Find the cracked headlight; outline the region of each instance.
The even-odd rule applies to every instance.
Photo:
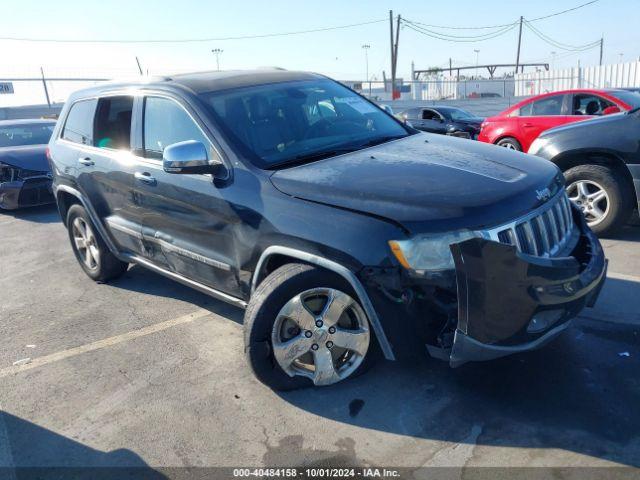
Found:
[[[450,232],[442,234],[430,234],[418,235],[408,240],[388,241],[389,245],[395,257],[404,268],[418,272],[427,271],[440,271],[454,269],[454,261],[450,249],[450,245],[468,240],[472,238],[481,236],[479,233],[467,230],[459,230],[461,231]]]

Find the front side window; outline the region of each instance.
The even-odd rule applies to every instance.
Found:
[[[144,122],[143,132],[145,153],[148,158],[162,158],[162,153],[166,147],[175,143],[191,140],[202,142],[211,153],[211,145],[200,129],[186,111],[173,100],[160,97],[147,97],[145,101]]]
[[[62,134],[62,138],[69,141],[85,145],[93,145],[93,134],[94,116],[97,103],[96,99],[78,101],[72,105],[66,119],[64,128]]]
[[[442,117],[436,112],[432,110],[424,109],[422,115],[422,119],[427,120],[438,120]]]
[[[564,96],[559,95],[544,98],[533,102],[532,104],[531,113],[532,116],[549,116],[562,115],[562,105]]]
[[[0,148],[4,147],[8,147],[32,145],[43,145],[49,142],[54,126],[53,124],[15,124],[17,125],[0,126]]]
[[[97,107],[94,134],[94,145],[101,148],[120,150],[130,150],[131,124],[133,105],[133,97],[129,96],[114,96],[100,99]]]
[[[613,106],[614,104],[603,98],[592,94],[577,94],[573,96],[572,115],[602,115],[604,110],[609,106]]]
[[[409,135],[407,129],[376,106],[338,83],[328,80],[310,80],[255,86],[200,94],[226,138],[242,154],[262,168],[270,168],[293,163],[301,163],[344,153]]]

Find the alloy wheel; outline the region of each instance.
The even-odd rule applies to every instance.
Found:
[[[98,269],[100,265],[99,249],[96,241],[96,237],[88,223],[82,217],[77,217],[73,220],[72,227],[72,232],[75,245],[78,253],[81,260],[88,269],[93,271]]]
[[[579,180],[570,184],[567,188],[569,199],[579,207],[583,213],[589,226],[593,226],[599,224],[607,217],[610,207],[610,202],[609,197],[605,189],[599,184],[590,180]]]
[[[355,300],[344,292],[329,288],[315,288],[303,292],[290,299],[282,308],[278,314],[272,330],[272,343],[274,356],[280,367],[290,376],[300,375],[310,378],[315,385],[331,385],[348,377],[361,365],[368,351],[370,339],[368,322],[363,310]]]

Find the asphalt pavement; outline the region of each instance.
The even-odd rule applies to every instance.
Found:
[[[242,311],[135,266],[122,278],[110,284],[96,284],[84,275],[72,254],[66,233],[53,206],[0,214],[0,428],[0,468],[7,476],[13,467],[148,466],[152,468],[170,467],[327,465],[421,467],[519,466],[523,467],[610,466],[640,466],[640,226],[630,226],[614,238],[603,240],[609,261],[609,277],[596,308],[587,310],[560,338],[540,350],[485,363],[468,364],[455,370],[429,357],[412,363],[381,362],[362,377],[328,388],[276,393],[257,382],[246,366],[242,351]]]

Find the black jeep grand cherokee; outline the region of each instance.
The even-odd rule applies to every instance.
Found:
[[[189,74],[134,83],[108,84],[74,94],[67,102],[50,143],[56,198],[79,263],[93,280],[108,281],[124,273],[130,263],[137,263],[234,305],[245,307],[245,349],[248,362],[260,381],[279,389],[332,384],[364,371],[378,352],[391,360],[412,350],[415,343],[454,366],[472,360],[483,360],[538,347],[561,332],[581,309],[594,303],[605,275],[606,263],[601,246],[564,192],[562,175],[552,163],[533,157],[463,140],[417,132],[342,85],[318,74],[263,70]]]

